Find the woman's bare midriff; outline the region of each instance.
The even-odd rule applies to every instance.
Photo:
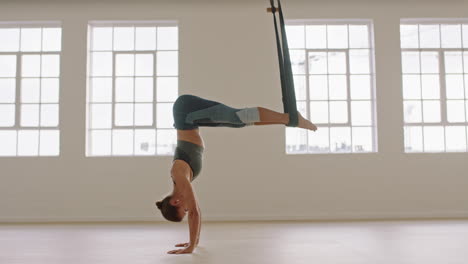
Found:
[[[204,147],[203,139],[202,138],[199,132],[199,129],[194,129],[192,130],[177,130],[177,138],[178,140],[187,141],[198,145]]]

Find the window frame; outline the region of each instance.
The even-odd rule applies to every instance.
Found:
[[[0,29],[19,29],[18,46],[18,51],[0,51],[0,55],[10,55],[15,56],[16,69],[14,77],[0,77],[0,79],[15,79],[15,98],[14,103],[0,103],[0,105],[15,105],[14,120],[13,126],[8,126],[0,127],[0,131],[16,131],[16,150],[14,155],[2,155],[0,158],[6,158],[10,157],[17,158],[31,157],[36,158],[50,158],[59,157],[61,152],[60,119],[60,101],[62,57],[63,43],[63,29],[61,21],[6,21],[0,23]],[[21,51],[22,36],[21,31],[23,28],[34,29],[41,29],[41,36],[40,40],[41,50],[37,51]],[[36,154],[19,154],[19,133],[23,131],[37,131],[38,137]],[[22,79],[39,79],[39,98],[37,103],[22,103]],[[41,131],[58,131],[58,150],[57,154],[41,154]],[[46,51],[42,50],[44,41],[43,28],[60,28],[60,51]],[[58,98],[57,103],[42,103],[42,79],[58,79]],[[23,59],[24,55],[36,55],[40,57],[39,66],[39,76],[29,77],[23,77],[22,71]],[[54,77],[49,76],[45,77],[42,76],[42,57],[45,55],[57,55],[59,58],[58,76]],[[21,126],[21,119],[23,114],[22,105],[38,105],[38,124],[35,126]],[[42,109],[42,105],[57,105],[57,126],[45,126],[41,125]]]
[[[180,28],[178,21],[174,20],[160,21],[146,20],[144,21],[135,20],[131,21],[88,21],[87,63],[86,124],[86,157],[98,158],[103,157],[148,157],[169,156],[174,155],[168,153],[162,154],[158,153],[158,145],[157,143],[158,131],[175,131],[174,127],[158,127],[157,117],[158,109],[158,105],[167,104],[173,104],[175,101],[158,101],[157,97],[158,79],[166,77],[177,78],[177,83],[179,82],[180,48],[179,32]],[[92,50],[93,37],[92,30],[95,27],[112,27],[113,37],[115,28],[122,27],[132,27],[134,30],[134,46],[133,50],[118,50],[114,49],[114,41],[112,41],[112,48],[109,50]],[[134,55],[134,70],[136,62],[136,55],[141,54],[152,55],[153,59],[153,71],[151,76],[140,76],[135,73],[130,76],[116,76],[116,61],[117,55]],[[112,79],[112,101],[108,102],[94,102],[90,99],[92,95],[91,82],[92,78],[107,78]],[[153,154],[137,154],[135,151],[135,130],[153,130],[155,134],[155,149]],[[113,135],[116,130],[133,130],[133,147],[132,154],[117,154],[113,153]],[[112,53],[112,73],[108,76],[103,76],[93,75],[92,71],[93,59],[92,52],[107,52]],[[162,75],[157,73],[158,52],[177,52],[177,75]],[[108,128],[93,128],[91,125],[92,120],[91,109],[93,105],[111,105],[111,126]],[[155,37],[156,49],[136,50],[136,43],[137,39],[135,29],[141,27],[156,27]],[[110,131],[110,153],[105,155],[97,154],[92,154],[92,146],[91,133],[94,131]],[[158,47],[157,30],[162,27],[176,27],[178,31],[177,36],[177,49],[161,49]],[[135,83],[137,78],[146,78],[152,78],[153,94],[151,102],[136,102],[135,97]],[[133,78],[133,102],[118,102],[116,99],[116,78]],[[115,115],[117,104],[132,104],[133,108],[133,125],[120,125],[116,123]],[[137,104],[152,104],[152,125],[135,125],[135,109]],[[177,87],[177,95],[179,90]]]
[[[325,48],[316,49],[307,47],[307,35],[304,31],[304,48],[291,48],[288,50],[303,50],[305,53],[305,71],[302,75],[293,73],[293,76],[304,76],[305,80],[306,100],[295,100],[298,102],[305,102],[307,116],[310,117],[311,111],[310,103],[315,102],[328,102],[328,122],[324,123],[316,124],[319,130],[322,126],[328,129],[333,127],[342,127],[349,128],[349,133],[351,151],[333,151],[331,144],[331,132],[328,130],[328,152],[314,152],[309,150],[296,152],[288,152],[287,147],[287,142],[285,139],[285,153],[288,155],[305,155],[309,154],[314,155],[343,154],[370,154],[378,152],[377,114],[376,109],[377,100],[376,85],[375,55],[374,32],[373,19],[295,19],[286,21],[286,26],[304,26],[305,32],[307,26],[319,25],[327,27],[337,25],[343,25],[347,26],[347,48]],[[327,81],[327,86],[328,98],[325,100],[311,100],[310,93],[310,77],[316,75],[323,75],[327,76],[334,75],[346,75],[347,99],[343,100],[330,99],[329,81]],[[309,58],[308,54],[312,52],[323,52],[327,54],[334,52],[344,52],[346,60],[346,72],[342,74],[329,73],[328,68],[328,58],[327,61],[327,72],[319,74],[311,74],[309,70]],[[353,151],[353,127],[370,127],[373,136],[372,141],[372,151]],[[370,101],[371,113],[371,125],[352,125],[352,113],[351,108],[352,102],[359,102],[362,101]],[[370,99],[351,99],[351,75],[358,76],[370,76]],[[365,50],[369,51],[369,73],[351,73],[350,68],[350,57],[349,55],[351,50]],[[367,26],[368,30],[368,48],[350,48],[350,35],[349,26],[362,25]],[[347,123],[330,123],[330,102],[347,102]],[[328,29],[325,30],[326,46],[328,47]],[[307,135],[307,145],[309,149],[309,140],[309,132]]]
[[[468,19],[446,19],[442,18],[438,19],[426,19],[408,18],[404,19],[400,19],[399,29],[400,35],[400,54],[402,62],[401,78],[402,76],[401,90],[404,95],[404,76],[419,76],[421,99],[406,99],[402,95],[402,106],[404,110],[406,102],[420,102],[421,122],[406,122],[405,111],[403,113],[404,143],[404,153],[409,154],[453,153],[463,153],[468,152],[468,96],[467,91],[468,87],[464,87],[464,99],[447,99],[447,86],[446,77],[452,75],[462,75],[464,86],[468,83],[466,79],[468,75],[468,71],[465,67],[464,54],[468,52],[468,47],[464,47],[463,38],[463,25],[468,25]],[[425,141],[425,127],[443,127],[443,138],[444,146],[443,150],[439,151],[426,150]],[[439,30],[439,48],[421,48],[420,25],[429,25],[438,26]],[[460,35],[461,47],[457,48],[446,48],[442,47],[442,25],[460,25]],[[447,127],[465,127],[465,150],[447,150]],[[423,99],[423,89],[422,77],[425,75],[438,75],[439,81],[439,99]],[[418,48],[402,48],[401,26],[418,26]],[[465,122],[448,122],[448,101],[455,101],[460,100],[464,101]],[[439,73],[423,73],[421,69],[422,65],[421,53],[432,52],[437,53]],[[419,59],[419,73],[403,73],[403,52],[417,52]],[[439,101],[440,105],[440,122],[434,122],[424,121],[424,101]],[[462,73],[446,73],[446,54],[451,52],[457,52],[461,53],[462,61]],[[406,129],[412,127],[421,128],[421,150],[407,150],[407,144]]]

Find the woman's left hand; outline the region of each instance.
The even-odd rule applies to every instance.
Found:
[[[194,248],[194,247],[190,245],[182,249],[178,249],[167,252],[169,254],[189,254],[193,252]]]

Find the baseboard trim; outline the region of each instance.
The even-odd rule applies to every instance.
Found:
[[[287,216],[281,215],[259,215],[255,216],[249,215],[204,215],[203,220],[208,222],[215,221],[219,222],[242,221],[360,221],[399,220],[424,220],[447,219],[464,219],[468,218],[468,211],[441,211],[437,212],[408,212],[392,213],[388,212],[356,213],[351,212],[343,213],[327,213],[321,214],[319,213],[307,215],[291,215]],[[161,216],[121,217],[97,216],[75,217],[9,217],[1,216],[0,223],[62,223],[115,222],[165,222]]]

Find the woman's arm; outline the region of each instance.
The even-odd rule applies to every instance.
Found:
[[[178,246],[184,246],[184,249],[173,250],[168,252],[170,254],[181,254],[192,253],[195,248],[198,244],[200,232],[201,222],[201,216],[199,208],[195,194],[192,186],[190,182],[186,176],[182,173],[177,173],[177,170],[173,170],[173,174],[177,185],[183,195],[184,203],[185,208],[188,210],[188,219],[190,242],[188,243],[175,245]]]

